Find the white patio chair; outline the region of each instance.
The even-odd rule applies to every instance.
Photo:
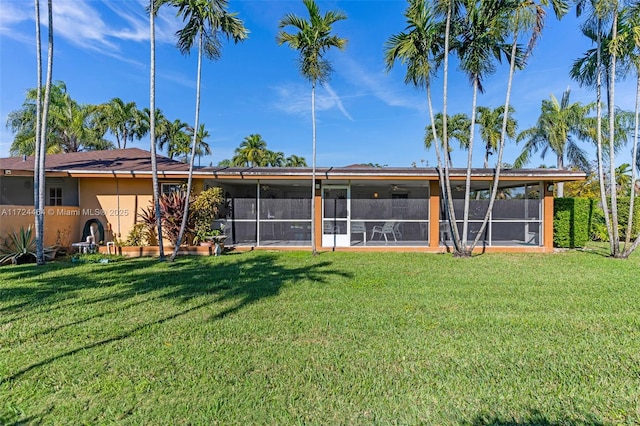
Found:
[[[376,234],[379,234],[381,238],[384,237],[385,243],[389,243],[388,242],[387,234],[390,234],[397,243],[397,239],[395,229],[395,222],[389,221],[390,222],[385,222],[382,226],[378,225],[374,226],[372,229],[371,239],[373,239]]]

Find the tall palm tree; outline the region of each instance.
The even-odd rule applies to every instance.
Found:
[[[485,143],[485,153],[483,167],[489,168],[489,156],[497,152],[500,142],[502,131],[502,125],[504,118],[504,105],[493,109],[479,105],[477,108],[476,122],[479,127],[479,134],[481,138]],[[517,122],[512,116],[515,111],[514,107],[509,107],[509,112],[507,122],[506,136],[512,138],[516,138]]]
[[[589,170],[590,166],[587,154],[578,144],[576,139],[585,139],[588,133],[589,123],[587,117],[593,106],[592,104],[584,105],[579,102],[570,103],[570,88],[563,93],[562,100],[558,101],[552,94],[550,100],[543,100],[540,115],[535,125],[531,128],[525,130],[517,136],[517,143],[524,141],[524,145],[521,153],[514,162],[514,167],[518,168],[522,167],[528,163],[532,153],[541,151],[542,159],[550,149],[556,156],[558,169],[562,170],[567,165],[576,166],[585,171]],[[564,197],[563,184],[559,182],[557,196]]]
[[[332,69],[330,62],[323,56],[330,48],[335,47],[341,50],[346,46],[347,40],[332,34],[332,25],[339,21],[347,18],[345,14],[339,11],[328,11],[323,16],[314,0],[302,0],[309,14],[309,20],[290,14],[285,15],[279,22],[279,31],[276,38],[279,45],[287,44],[293,49],[299,51],[299,63],[301,75],[311,82],[312,137],[312,182],[311,189],[312,193],[311,206],[311,239],[313,255],[317,255],[315,233],[315,196],[316,174],[316,136],[315,103],[315,90],[318,83],[323,83],[328,80]],[[297,32],[289,33],[283,29],[291,26]]]
[[[39,266],[45,264],[44,249],[44,217],[45,195],[45,170],[46,148],[47,126],[52,79],[53,67],[53,51],[54,47],[53,28],[53,15],[52,0],[48,0],[47,4],[48,20],[48,38],[47,61],[47,71],[42,111],[42,117],[40,120],[41,128],[38,165],[37,171],[39,175],[39,205],[40,209],[37,215],[36,232],[36,261]],[[39,227],[40,232],[37,231]]]
[[[448,170],[450,166],[448,127],[448,117],[446,113],[447,71],[450,20],[456,2],[449,1],[437,2],[433,9],[425,0],[409,0],[409,4],[404,14],[407,26],[403,32],[391,36],[385,44],[385,60],[387,71],[391,70],[397,60],[406,65],[405,84],[412,84],[416,87],[425,89],[431,127],[431,132],[426,134],[425,143],[426,147],[435,146],[441,191],[455,221]],[[444,62],[444,79],[443,92],[444,96],[443,111],[435,117],[431,97],[431,81],[439,67]],[[447,17],[444,23],[438,21],[436,17],[444,11]],[[457,229],[453,229],[454,233],[457,237]],[[440,145],[443,149],[442,156],[440,152]],[[434,143],[440,138],[441,142]]]
[[[471,249],[477,244],[483,234],[489,221],[498,192],[500,178],[503,165],[503,155],[509,128],[511,106],[510,101],[512,86],[516,68],[522,69],[526,63],[526,59],[531,53],[536,45],[544,27],[546,12],[544,8],[551,5],[557,19],[561,19],[568,11],[568,2],[564,0],[542,0],[538,3],[534,0],[517,0],[504,4],[504,9],[510,17],[509,30],[512,36],[509,73],[504,108],[506,112],[503,116],[500,140],[497,149],[497,158],[488,206],[486,212]],[[520,52],[519,43],[522,35],[529,35],[528,45],[524,53]]]
[[[199,124],[202,58],[203,54],[209,59],[216,60],[220,58],[222,53],[222,45],[221,36],[231,39],[236,43],[243,41],[248,37],[248,32],[241,20],[237,18],[237,14],[227,12],[228,4],[227,0],[172,0],[172,4],[178,9],[178,14],[186,22],[185,27],[177,31],[178,47],[182,54],[188,54],[196,42],[198,47],[198,57],[196,87],[196,95],[195,116],[193,128],[198,130]],[[185,205],[181,226],[176,245],[170,260],[175,259],[186,229],[189,212],[189,201],[193,177],[194,159],[196,155],[197,143],[197,132],[194,132],[192,142]]]
[[[607,100],[607,106],[609,122],[609,159],[609,175],[615,175],[615,133],[614,118],[616,66],[619,45],[625,43],[618,43],[618,18],[620,11],[621,2],[614,0],[610,1],[594,0],[577,0],[576,5],[576,12],[579,17],[588,6],[592,10],[583,27],[583,33],[595,35],[596,42],[595,65],[584,71],[582,78],[589,72],[592,76],[591,81],[595,80],[596,98],[597,133],[598,139],[597,150],[598,173],[600,180],[601,203],[604,211],[605,223],[609,238],[611,255],[615,257],[621,257],[617,215],[617,195],[615,190],[610,190],[611,203],[609,209],[609,202],[605,185],[605,178],[603,152],[601,95],[603,70],[606,70]],[[606,48],[606,44],[610,44],[611,48]]]
[[[463,226],[461,239],[455,243],[456,249],[455,255],[459,256],[468,257],[479,240],[481,233],[477,234],[473,243],[468,245],[469,212],[471,188],[471,173],[474,142],[477,95],[484,92],[483,79],[496,71],[495,61],[500,61],[503,56],[509,60],[515,60],[521,62],[522,57],[511,55],[513,45],[506,40],[510,30],[509,14],[513,9],[513,4],[507,0],[493,1],[489,0],[477,2],[468,0],[463,2],[465,13],[457,17],[455,29],[456,38],[453,47],[460,60],[460,67],[467,75],[472,85],[472,103],[471,126],[468,149],[464,199]],[[518,62],[514,66],[521,66]]]
[[[150,137],[150,152],[152,171],[152,179],[153,201],[156,221],[156,225],[159,251],[159,257],[160,261],[164,261],[165,257],[163,244],[162,221],[162,216],[160,204],[160,186],[158,177],[156,143],[156,121],[155,112],[157,109],[155,105],[155,77],[156,71],[155,48],[155,17],[160,7],[165,2],[162,0],[150,0],[148,9],[150,24],[150,104],[148,112],[149,122],[148,126]],[[154,110],[154,114],[150,113]]]
[[[39,0],[35,0],[37,66],[36,111],[35,146],[34,173],[34,207],[36,211],[35,224],[36,264],[41,265],[45,264],[44,247],[44,217],[45,195],[45,164],[47,133],[47,128],[53,66],[53,21],[52,0],[48,0],[48,38],[47,61],[47,72],[43,99],[41,100],[42,68],[40,24]]]
[[[235,154],[233,158],[233,164],[237,166],[249,166],[253,167],[261,165],[266,154],[267,150],[267,143],[262,138],[261,134],[251,134],[245,138],[235,150]]]
[[[635,184],[638,174],[638,167],[640,167],[640,150],[638,149],[640,128],[640,2],[637,2],[626,9],[623,15],[620,31],[622,37],[625,43],[626,47],[622,61],[626,65],[628,70],[635,74],[636,80],[636,96],[634,120],[634,134],[633,146],[631,152],[631,169],[630,202],[627,227],[622,257],[628,258],[631,253],[640,245],[640,235],[637,236],[635,241],[631,243],[633,224],[633,216],[636,192],[635,188]]]
[[[99,120],[102,121],[105,128],[111,132],[115,137],[118,148],[126,148],[127,141],[133,142],[134,139],[140,139],[145,132],[142,122],[142,113],[138,109],[135,102],[129,102],[125,103],[122,99],[116,97],[111,99],[108,103],[102,105],[98,110]]]
[[[45,182],[40,180],[41,176],[40,171],[40,146],[42,142],[40,138],[41,122],[42,70],[40,23],[39,0],[35,0],[36,45],[37,70],[36,103],[35,138],[35,145],[34,149],[35,153],[34,164],[34,208],[37,213],[34,225],[35,229],[36,251],[36,262],[41,265],[41,260],[44,259],[44,246],[43,241],[44,221],[41,226],[39,216],[43,212],[44,204],[40,202],[41,200],[40,196],[44,191]]]

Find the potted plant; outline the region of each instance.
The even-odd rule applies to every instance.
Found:
[[[199,244],[201,246],[211,246],[212,242],[210,239],[211,234],[211,230],[206,228],[209,228],[203,224],[200,224],[196,226],[193,239],[193,244],[195,245]]]

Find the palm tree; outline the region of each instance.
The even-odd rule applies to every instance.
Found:
[[[142,124],[142,114],[137,108],[135,102],[129,102],[125,103],[122,99],[116,97],[111,99],[109,102],[99,107],[98,112],[99,117],[98,120],[102,122],[106,130],[108,130],[116,137],[117,148],[126,148],[127,142],[136,139],[141,139],[146,130]]]
[[[317,83],[322,83],[328,80],[332,69],[330,62],[324,58],[324,54],[332,47],[336,47],[341,50],[346,46],[347,40],[332,34],[332,25],[339,21],[347,18],[345,14],[339,11],[328,11],[323,16],[314,0],[302,0],[309,13],[309,21],[290,13],[286,15],[279,22],[279,31],[277,35],[278,45],[287,44],[293,49],[299,51],[299,62],[301,75],[311,82],[312,137],[312,176],[311,235],[312,251],[313,255],[317,255],[315,233],[315,197],[316,163],[316,131],[315,108],[315,91]],[[287,27],[293,27],[297,32],[291,34],[283,30]]]
[[[285,165],[286,160],[283,152],[277,151],[279,152],[267,150],[265,155],[263,159],[263,163],[262,166],[273,167],[281,167]]]
[[[290,155],[292,156],[287,157],[285,163],[285,167],[307,167],[307,164],[305,159],[306,158],[295,155]]]
[[[630,202],[628,220],[625,240],[622,257],[628,258],[631,253],[637,248],[640,243],[640,234],[631,245],[631,237],[633,226],[633,216],[636,191],[635,188],[638,172],[638,167],[640,167],[640,152],[638,148],[640,128],[640,2],[637,2],[627,9],[623,15],[621,26],[621,37],[626,43],[626,50],[622,60],[629,70],[635,73],[636,81],[636,95],[634,125],[634,138],[631,153],[632,164],[631,169]]]
[[[45,263],[44,248],[44,217],[45,195],[45,164],[47,133],[47,128],[53,65],[53,21],[52,0],[48,0],[48,39],[47,62],[47,73],[43,100],[41,99],[42,69],[40,25],[39,0],[35,0],[36,39],[37,59],[36,115],[35,140],[34,181],[34,207],[36,212],[35,223],[36,263],[41,266]]]
[[[584,69],[581,75],[577,76],[578,81],[588,81],[595,82],[596,96],[597,135],[598,139],[597,147],[598,173],[600,180],[601,201],[610,244],[611,255],[615,257],[621,257],[619,238],[617,214],[617,195],[615,190],[610,190],[611,204],[610,210],[605,183],[605,177],[603,155],[601,92],[603,70],[606,70],[607,100],[607,105],[609,121],[609,175],[615,175],[615,133],[614,118],[616,66],[618,50],[624,43],[618,43],[618,29],[617,29],[620,4],[617,0],[610,1],[586,0],[577,0],[576,5],[576,12],[579,17],[587,6],[591,6],[592,12],[583,27],[583,33],[589,37],[596,40],[595,63]],[[610,30],[604,30],[610,23]]]
[[[465,149],[468,147],[470,130],[471,126],[471,121],[468,115],[464,113],[458,113],[453,116],[449,116],[447,120],[448,128],[449,140],[458,140],[460,148]],[[436,132],[438,136],[438,143],[442,145],[443,137],[443,117],[441,113],[437,113],[434,117]],[[427,149],[431,148],[435,143],[433,128],[434,123],[431,123],[426,129],[424,142]],[[446,155],[446,160],[451,168],[452,166],[451,152],[454,150],[449,143],[449,149]]]
[[[485,143],[484,169],[489,167],[489,156],[497,152],[500,142],[502,131],[502,125],[504,118],[504,105],[493,109],[482,106],[478,106],[477,111],[476,121],[480,129],[480,137]],[[506,134],[509,138],[516,138],[517,121],[511,116],[515,111],[514,107],[509,107]]]
[[[221,36],[231,39],[236,43],[240,42],[247,38],[248,32],[243,23],[236,15],[227,11],[228,5],[227,0],[172,0],[172,4],[178,8],[178,15],[183,17],[186,22],[185,27],[177,31],[178,46],[182,54],[188,54],[196,41],[198,46],[198,60],[197,71],[195,116],[193,128],[199,129],[199,119],[201,84],[201,70],[203,53],[208,59],[215,60],[221,58],[222,50]],[[175,259],[186,229],[189,212],[189,201],[193,177],[194,159],[196,155],[197,143],[197,132],[194,132],[191,150],[185,206],[180,230],[171,260]]]
[[[585,106],[578,102],[570,104],[570,88],[564,92],[560,103],[552,94],[550,100],[543,100],[540,115],[535,126],[525,130],[518,135],[517,142],[525,141],[522,152],[515,160],[514,165],[518,169],[528,163],[532,154],[540,150],[543,158],[550,149],[555,154],[557,159],[557,168],[562,170],[567,165],[576,166],[583,170],[587,171],[590,167],[587,154],[577,143],[576,139],[584,139],[588,133],[588,125],[587,116],[593,107],[592,103]],[[557,196],[563,197],[563,184],[559,182]]]
[[[155,51],[155,18],[160,6],[165,2],[162,0],[150,0],[148,12],[150,23],[150,104],[148,112],[149,121],[150,147],[150,152],[152,171],[153,204],[155,213],[157,234],[159,250],[159,257],[160,261],[164,261],[165,257],[164,252],[162,226],[162,216],[160,204],[160,186],[158,177],[156,143],[156,119],[155,114],[156,110],[155,103],[155,74],[156,70]],[[154,114],[150,113],[154,110]]]
[[[191,127],[187,127],[187,136],[190,140],[195,137],[196,141],[196,147],[195,154],[199,159],[205,155],[211,155],[212,151],[210,145],[204,140],[210,137],[209,132],[205,128],[205,124],[200,124],[199,128],[194,136],[194,129]],[[188,153],[184,151],[185,159],[186,159]]]
[[[262,138],[261,134],[252,134],[244,138],[239,147],[234,150],[235,154],[233,158],[233,164],[237,166],[248,166],[253,167],[261,165],[266,154],[267,150],[267,143]]]
[[[37,213],[34,225],[35,229],[36,251],[36,258],[37,264],[41,264],[44,259],[44,245],[43,240],[44,222],[40,223],[39,217],[43,211],[44,203],[41,203],[41,194],[44,199],[44,189],[45,185],[44,178],[44,174],[40,174],[40,147],[43,143],[40,137],[41,123],[42,68],[41,47],[39,0],[35,0],[36,41],[37,72],[36,103],[35,138],[34,179],[34,208]]]
[[[482,233],[478,233],[473,243],[468,246],[467,241],[469,223],[468,219],[470,202],[472,158],[474,142],[477,96],[478,92],[483,93],[484,89],[482,82],[485,77],[496,71],[495,61],[500,61],[503,55],[511,61],[515,61],[514,66],[521,66],[522,55],[512,55],[512,43],[507,43],[506,38],[510,29],[509,14],[513,9],[513,5],[507,1],[482,1],[478,3],[473,1],[463,1],[466,13],[457,17],[455,21],[455,38],[453,48],[460,60],[460,68],[467,74],[472,86],[472,104],[471,127],[468,149],[463,218],[463,226],[461,239],[455,242],[455,255],[466,257],[470,256]],[[483,221],[483,228],[487,224]]]
[[[179,119],[177,119],[172,122],[167,121],[162,124],[159,134],[157,131],[158,147],[162,150],[166,145],[168,157],[172,159],[179,155],[183,155],[187,160],[190,149],[190,134],[188,133],[189,125]]]
[[[486,212],[471,249],[476,245],[483,234],[489,221],[498,192],[501,170],[505,166],[502,159],[509,130],[510,114],[511,109],[510,100],[513,80],[516,68],[522,69],[526,63],[527,58],[533,50],[542,32],[546,13],[544,8],[551,3],[556,18],[561,19],[568,10],[568,2],[564,0],[541,0],[538,4],[533,0],[516,0],[504,4],[504,10],[510,17],[509,29],[512,34],[512,38],[509,73],[504,110],[500,139],[497,149],[497,158],[488,206]],[[520,36],[529,33],[528,47],[524,53],[520,52],[518,45]]]
[[[405,84],[412,84],[417,88],[425,88],[432,133],[427,132],[425,139],[425,146],[435,145],[441,192],[445,198],[445,202],[453,213],[453,208],[448,170],[450,166],[448,128],[448,118],[446,110],[447,72],[450,17],[455,4],[449,0],[444,4],[438,3],[433,10],[425,0],[409,0],[409,5],[404,13],[407,25],[404,31],[390,37],[385,44],[385,60],[387,71],[391,69],[397,60],[406,65]],[[431,97],[431,81],[443,60],[445,65],[443,94],[444,94],[443,112],[434,117],[433,107]],[[446,11],[447,18],[444,25],[436,20],[436,14],[442,11],[442,6]],[[440,137],[441,143],[433,143]],[[440,145],[443,149],[443,155],[440,154]],[[457,235],[457,228],[452,231]]]
[[[76,152],[84,150],[91,150],[110,149],[114,145],[103,139],[104,128],[96,124],[98,106],[79,104],[70,97],[63,82],[50,85],[48,100],[46,133],[41,146],[48,153]],[[7,122],[7,126],[16,134],[10,150],[13,155],[34,155],[36,151],[36,135],[42,137],[42,126],[37,133],[36,128],[38,124],[38,88],[28,91],[25,101],[20,109],[9,113]]]

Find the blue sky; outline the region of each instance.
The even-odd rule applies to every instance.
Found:
[[[429,122],[424,93],[404,84],[404,69],[399,63],[387,74],[383,59],[383,47],[388,37],[405,29],[404,11],[407,3],[401,0],[352,0],[348,1],[317,1],[322,11],[340,9],[349,18],[334,25],[335,33],[349,41],[345,51],[332,51],[328,56],[335,69],[328,84],[317,90],[317,166],[342,166],[357,163],[377,163],[391,166],[436,165],[435,152],[424,148],[424,127]],[[220,60],[204,62],[200,122],[206,125],[213,154],[200,160],[204,166],[232,156],[234,150],[247,135],[259,133],[271,150],[304,156],[311,163],[310,85],[298,74],[297,53],[286,46],[278,46],[275,40],[279,20],[288,12],[307,17],[305,6],[299,0],[230,0],[230,10],[237,12],[250,32],[248,40],[240,44],[226,43]],[[54,0],[55,47],[53,79],[64,81],[71,96],[81,103],[103,103],[114,97],[135,102],[140,109],[149,105],[149,30],[143,0]],[[579,31],[579,23],[572,13],[560,22],[549,15],[544,33],[526,69],[516,74],[512,97],[520,130],[533,126],[538,115],[541,101],[552,94],[559,98],[567,87],[572,87],[571,100],[587,103],[595,99],[595,94],[570,80],[568,72],[573,61],[591,47]],[[13,136],[4,126],[8,112],[20,108],[28,88],[36,86],[33,0],[0,0],[0,157],[7,157]],[[171,121],[178,118],[192,124],[195,110],[196,51],[189,56],[182,56],[175,46],[175,31],[182,26],[173,9],[163,8],[157,22],[157,105]],[[457,70],[454,61],[450,78],[449,113],[471,113],[471,89],[467,77]],[[485,83],[485,93],[479,96],[478,105],[496,107],[504,103],[508,66],[506,62]],[[616,86],[616,104],[623,109],[634,110],[635,82],[630,78]],[[510,141],[503,161],[513,162],[521,148]],[[544,160],[535,155],[530,166],[555,165],[555,159],[548,154]],[[440,108],[442,79],[434,82],[434,103]],[[466,153],[458,150],[453,157],[455,167],[466,166]],[[483,154],[480,144],[474,152],[474,166],[482,166]],[[148,137],[131,145],[148,150]],[[630,146],[621,152],[618,163],[629,158]],[[41,4],[42,21],[46,21],[46,1]],[[46,30],[43,26],[43,36],[46,50]]]

